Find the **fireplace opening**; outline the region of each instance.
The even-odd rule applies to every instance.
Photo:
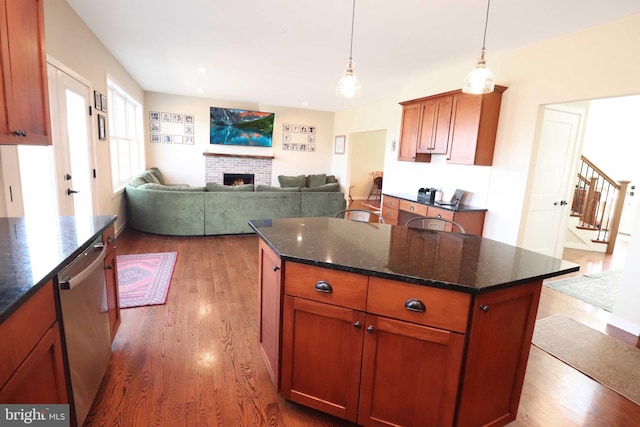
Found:
[[[223,184],[226,185],[231,185],[231,186],[247,184],[254,184],[254,174],[249,174],[223,173]]]

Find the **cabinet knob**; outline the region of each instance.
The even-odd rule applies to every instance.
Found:
[[[273,267],[272,267],[274,272],[278,271],[278,270],[281,268],[275,265],[273,265]]]
[[[319,292],[326,293],[332,293],[332,287],[328,282],[324,281],[318,281],[315,286],[315,290]]]
[[[485,313],[489,311],[490,307],[491,306],[485,305],[481,305],[480,308],[484,313],[485,311]]]
[[[437,218],[441,219],[442,217],[442,215],[441,214],[437,214],[436,217]]]
[[[108,244],[110,244],[114,242],[115,240],[114,236],[108,236],[107,241]]]
[[[410,299],[406,301],[405,305],[405,309],[409,311],[417,312],[421,312],[422,313],[426,311],[426,307],[424,303],[418,299]]]
[[[360,329],[361,327],[361,322],[359,321],[355,321],[353,325],[355,327],[353,328]]]
[[[110,266],[107,266],[108,271],[109,270],[113,270],[113,266],[112,265],[108,265]]]
[[[374,327],[371,325],[369,325],[366,330],[367,330],[368,333],[373,334],[374,332]]]

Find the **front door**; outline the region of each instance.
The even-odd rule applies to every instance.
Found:
[[[584,111],[569,107],[556,105],[545,107],[542,127],[537,156],[535,158],[534,172],[528,211],[524,222],[525,226],[522,247],[550,256],[561,258],[565,238],[569,208],[570,210],[572,176],[575,172],[578,153],[578,139]]]
[[[89,111],[92,98],[89,86],[60,69],[52,64],[48,64],[48,72],[54,153],[59,211],[61,215],[78,215],[89,216],[94,214],[93,186],[94,182],[94,156],[93,152]]]

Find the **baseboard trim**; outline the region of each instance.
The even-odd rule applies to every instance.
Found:
[[[608,325],[609,325],[633,335],[636,337],[640,337],[640,325],[634,323],[627,320],[621,318],[612,314],[608,320]]]

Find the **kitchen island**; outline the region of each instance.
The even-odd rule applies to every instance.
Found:
[[[516,418],[543,279],[579,270],[577,265],[478,236],[412,229],[395,225],[367,223],[331,218],[305,218],[254,221],[250,223],[259,236],[260,283],[260,345],[271,377],[282,396],[289,400],[365,425],[446,426],[505,425]]]
[[[0,403],[20,403],[37,404],[70,403],[71,389],[69,370],[66,360],[65,342],[60,297],[56,275],[95,241],[104,241],[105,246],[113,246],[113,227],[116,216],[80,217],[0,218],[0,339],[3,344],[0,353]],[[99,260],[99,274],[115,274],[115,267],[107,273],[107,258]],[[103,306],[110,314],[118,310],[117,299],[114,306],[110,301]],[[115,249],[109,255],[115,257]],[[104,289],[105,296],[109,289]]]

